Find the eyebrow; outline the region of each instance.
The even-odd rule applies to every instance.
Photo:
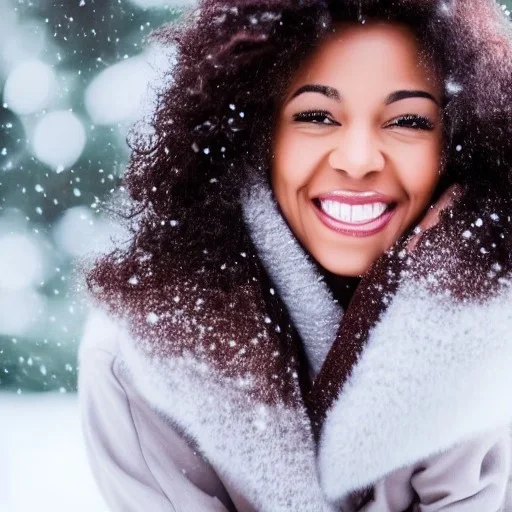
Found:
[[[394,102],[409,98],[413,98],[417,97],[429,99],[431,100],[439,106],[439,103],[433,95],[425,91],[421,90],[399,90],[390,94],[386,99],[385,104],[388,105]]]
[[[309,84],[300,87],[295,91],[288,101],[290,101],[301,94],[308,92],[313,92],[322,94],[326,96],[331,99],[338,101],[340,101],[340,95],[338,91],[334,88],[328,86],[315,84]]]
[[[333,99],[338,102],[341,101],[341,97],[338,91],[334,88],[328,86],[316,84],[308,84],[298,88],[292,95],[287,102],[287,103],[301,94],[308,92],[320,93],[331,99]],[[424,98],[429,99],[439,106],[439,103],[435,97],[426,91],[420,90],[398,90],[388,95],[384,103],[388,105],[397,101],[410,98]]]

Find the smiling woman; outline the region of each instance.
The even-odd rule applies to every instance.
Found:
[[[512,304],[512,188],[508,177],[512,164],[512,40],[510,24],[492,0],[238,0],[204,0],[183,25],[159,31],[159,40],[177,43],[178,56],[172,84],[159,95],[151,131],[136,134],[124,185],[132,198],[133,240],[97,261],[87,276],[95,305],[81,348],[80,390],[86,443],[93,470],[112,511],[271,512],[511,512],[508,483],[511,474]]]
[[[429,205],[440,176],[443,145],[443,127],[441,113],[442,85],[432,65],[420,65],[420,47],[414,35],[405,25],[371,22],[363,25],[337,25],[334,31],[314,52],[299,70],[279,112],[274,137],[274,158],[272,170],[272,185],[279,204],[293,232],[320,265],[337,275],[351,276],[364,274],[372,262],[417,222]]]

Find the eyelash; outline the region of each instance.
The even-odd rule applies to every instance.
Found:
[[[293,117],[294,121],[301,122],[312,122],[313,124],[336,125],[340,124],[334,121],[329,117],[329,113],[325,111],[316,111],[310,110],[312,111],[305,111],[294,115]],[[314,121],[320,119],[328,119],[330,123]]]
[[[393,119],[386,127],[392,126],[409,128],[415,130],[425,130],[430,131],[434,129],[434,125],[432,121],[426,117],[414,114],[406,114]],[[340,126],[340,124],[329,117],[329,113],[325,111],[304,111],[293,116],[294,121],[299,122],[311,122],[314,124],[318,124],[334,126]],[[326,118],[329,122],[325,122]],[[319,119],[324,120],[319,122]]]
[[[395,124],[391,124],[391,126],[406,127],[417,130],[425,130],[430,131],[434,129],[434,125],[431,120],[424,116],[413,114],[405,114],[407,115],[400,116],[392,120]],[[404,122],[406,124],[398,124]]]

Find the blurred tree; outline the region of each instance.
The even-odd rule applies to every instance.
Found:
[[[101,201],[117,187],[128,155],[125,139],[127,122],[99,123],[92,119],[85,100],[87,88],[98,75],[120,62],[129,61],[144,50],[144,39],[156,26],[179,19],[184,7],[143,8],[125,0],[0,0],[0,10],[8,15],[0,27],[0,66],[4,103],[0,111],[0,261],[0,388],[21,392],[25,390],[76,390],[76,353],[85,315],[84,307],[72,297],[73,265],[80,252],[76,247],[78,242],[92,245],[97,237],[103,237],[106,224],[96,212]],[[50,96],[42,108],[31,109],[26,104],[44,93],[42,79],[49,75]],[[53,148],[69,161],[67,165],[58,165],[48,153]],[[89,240],[74,240],[84,233]],[[31,68],[20,64],[36,62]],[[76,144],[76,155],[70,154]]]

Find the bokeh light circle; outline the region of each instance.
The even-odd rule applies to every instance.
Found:
[[[118,225],[108,219],[97,216],[87,206],[78,206],[67,209],[54,227],[53,236],[58,248],[66,253],[71,257],[76,257],[81,258],[92,257],[113,250],[115,246],[115,240],[124,239],[129,235]]]
[[[78,117],[73,112],[67,111],[54,111],[45,115],[38,123],[35,129],[33,137],[33,150],[36,157],[42,162],[56,170],[70,167],[77,161],[85,147],[86,141],[86,136],[84,128]]]
[[[20,336],[27,334],[45,313],[45,301],[43,297],[34,290],[19,290],[6,292],[0,289],[0,335]]]
[[[153,75],[153,71],[143,57],[134,57],[120,62],[109,67],[96,76],[87,89],[85,95],[85,103],[87,111],[92,120],[95,124],[108,125],[123,122],[130,122],[138,118],[141,108],[141,101],[147,91],[149,83]]]
[[[11,290],[19,290],[29,288],[36,285],[43,279],[44,273],[44,264],[43,255],[38,243],[32,240],[31,236],[20,233],[15,233],[11,234],[0,235],[0,288]]]
[[[20,115],[25,115],[34,113],[46,108],[53,94],[55,94],[57,87],[57,82],[54,70],[48,65],[36,59],[31,59],[22,62],[15,67],[9,74],[4,87],[3,100],[11,110]]]

